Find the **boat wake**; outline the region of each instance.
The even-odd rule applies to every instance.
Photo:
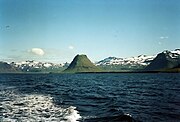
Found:
[[[63,108],[53,103],[53,98],[50,96],[39,95],[35,94],[31,95],[18,95],[11,91],[1,91],[0,94],[1,101],[0,106],[0,121],[5,122],[9,121],[12,122],[20,121],[21,122],[34,122],[38,121],[47,122],[58,122],[56,121],[63,122],[78,122],[78,121],[81,117],[79,113],[76,109],[77,108],[72,106],[65,108]]]

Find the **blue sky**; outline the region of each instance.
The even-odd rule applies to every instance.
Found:
[[[141,54],[153,55],[167,49],[172,50],[180,47],[180,0],[0,0],[0,60],[17,61],[32,59],[35,60],[57,62],[61,63],[66,61],[70,62],[76,54],[87,54],[92,61],[97,61],[110,56],[125,57],[137,56]]]

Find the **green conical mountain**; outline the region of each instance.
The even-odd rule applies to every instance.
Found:
[[[66,70],[63,71],[66,72],[70,73],[83,72],[99,72],[102,70],[100,69],[93,64],[88,58],[86,55],[76,55],[75,57]]]

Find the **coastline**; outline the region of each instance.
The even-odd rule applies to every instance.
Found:
[[[112,74],[115,73],[113,74],[122,73],[180,73],[180,69],[176,70],[165,70],[151,71],[108,71],[94,72],[0,72],[0,74],[15,74],[13,75],[18,74],[34,74],[32,75],[41,74],[108,74],[108,73]]]

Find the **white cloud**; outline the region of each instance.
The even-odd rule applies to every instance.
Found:
[[[170,37],[166,36],[161,36],[160,39],[168,39]]]
[[[27,52],[30,52],[36,55],[42,56],[46,53],[42,50],[44,49],[38,48],[33,48],[29,51]]]
[[[75,49],[74,48],[74,47],[70,45],[68,48],[71,50]]]

